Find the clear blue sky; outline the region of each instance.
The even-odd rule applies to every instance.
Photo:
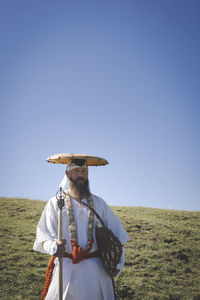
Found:
[[[0,98],[1,112],[0,125],[1,141],[0,156],[1,174],[0,195],[11,197],[28,197],[34,199],[47,200],[56,193],[59,184],[64,174],[64,166],[45,163],[47,157],[56,153],[86,153],[103,157],[110,162],[108,166],[90,169],[90,185],[92,192],[104,198],[109,205],[138,206],[192,210],[200,210],[200,96],[200,0],[134,0],[46,1],[8,0],[0,2]]]

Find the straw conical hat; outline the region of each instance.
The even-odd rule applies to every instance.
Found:
[[[67,164],[71,163],[71,161],[75,159],[82,160],[86,160],[88,166],[98,166],[107,165],[108,163],[108,161],[106,159],[95,156],[84,154],[74,154],[66,153],[62,153],[60,154],[56,154],[51,156],[46,159],[47,162],[54,163],[63,164]]]

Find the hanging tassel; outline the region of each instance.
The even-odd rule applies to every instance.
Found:
[[[78,263],[83,259],[84,259],[84,253],[82,247],[77,244],[76,241],[72,240],[71,239],[72,248],[73,246],[72,255],[72,260],[73,264],[77,264]]]
[[[78,255],[79,261],[83,259],[84,258],[83,255],[84,253],[82,247],[78,245]]]
[[[76,242],[77,241],[71,240],[72,248],[73,246],[72,255],[72,260],[73,264],[79,263],[79,261],[78,256],[79,258],[78,251],[78,246]]]
[[[42,292],[41,297],[42,300],[45,300],[52,278],[53,271],[55,264],[54,262],[55,258],[56,257],[52,256],[51,257],[49,261],[45,276],[45,281]]]
[[[82,247],[78,245],[76,241],[75,240],[71,240],[71,243],[73,248],[72,253],[72,260],[73,264],[77,264],[78,263],[85,258],[88,253],[89,253],[92,248],[94,241],[94,239],[91,239],[88,244],[88,247],[83,251]]]

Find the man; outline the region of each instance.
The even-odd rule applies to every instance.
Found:
[[[63,300],[110,300],[114,299],[113,285],[111,277],[107,272],[100,258],[97,254],[98,247],[95,237],[95,230],[97,223],[97,219],[89,208],[81,204],[84,202],[94,207],[95,211],[100,215],[106,225],[118,238],[123,246],[129,239],[129,237],[119,220],[102,198],[91,193],[89,188],[88,171],[89,159],[77,159],[76,156],[67,165],[65,178],[68,183],[68,188],[66,192],[65,204],[62,211],[63,233],[63,240],[60,244],[58,241],[58,232],[57,223],[58,207],[56,198],[54,197],[49,200],[43,212],[37,227],[37,234],[33,249],[42,253],[46,253],[58,257],[63,257]],[[55,265],[52,278],[45,300],[58,300],[58,259],[54,260]],[[124,265],[124,251],[117,268],[120,272]]]

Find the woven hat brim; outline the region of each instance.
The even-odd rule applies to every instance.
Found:
[[[56,154],[51,156],[46,159],[46,161],[50,163],[65,164],[69,164],[72,160],[73,159],[84,159],[87,161],[87,165],[90,166],[101,166],[109,164],[107,163],[109,162],[105,159],[100,157],[84,154],[74,154],[66,153],[62,153],[60,154]]]

